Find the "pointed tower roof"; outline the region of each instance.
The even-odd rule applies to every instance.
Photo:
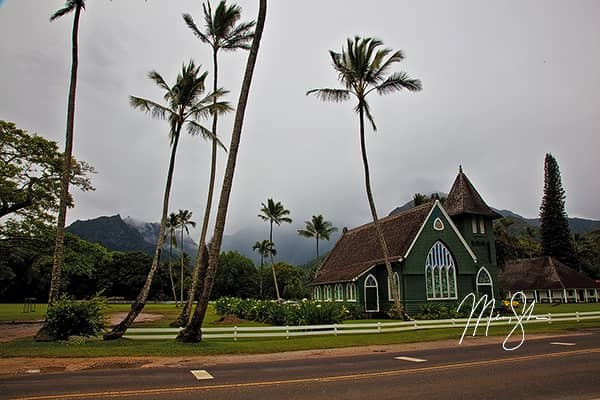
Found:
[[[480,215],[495,218],[501,218],[502,216],[490,208],[481,197],[477,191],[464,173],[460,165],[458,174],[443,206],[449,215],[452,216],[463,214],[469,214]]]

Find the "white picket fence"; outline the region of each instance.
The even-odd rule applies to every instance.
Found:
[[[299,326],[270,326],[240,327],[234,326],[202,328],[202,339],[232,339],[236,341],[243,338],[288,338],[304,336],[361,334],[377,334],[427,329],[450,328],[464,328],[469,319],[424,320],[419,320],[399,322],[390,322],[339,324]],[[554,322],[571,321],[580,321],[600,319],[600,311],[592,312],[561,313],[537,315],[523,318],[522,324],[543,323],[550,324]],[[157,340],[174,339],[182,328],[130,328],[123,337],[130,339]],[[517,324],[517,318],[513,317],[492,318],[490,326],[509,325]],[[479,332],[484,332],[488,319],[482,318],[479,324]],[[470,321],[469,335],[477,321],[475,317]]]

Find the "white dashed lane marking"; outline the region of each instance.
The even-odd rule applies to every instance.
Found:
[[[197,380],[203,380],[214,379],[214,377],[205,370],[190,370],[190,371],[194,376]]]
[[[393,357],[397,360],[401,360],[413,362],[424,362],[428,360],[416,358],[403,356],[399,356],[401,357]]]
[[[573,346],[577,345],[575,343],[563,342],[552,342],[549,344],[553,345],[568,346]]]

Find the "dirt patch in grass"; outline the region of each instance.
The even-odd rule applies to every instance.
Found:
[[[231,325],[233,326],[242,324],[245,321],[233,315],[226,315],[214,321],[214,324],[223,325]]]
[[[150,322],[159,320],[163,318],[163,315],[154,313],[147,313],[141,312],[137,317],[134,322],[137,323]],[[109,321],[109,326],[111,327],[115,326],[121,322],[126,316],[128,312],[119,312],[110,314]]]

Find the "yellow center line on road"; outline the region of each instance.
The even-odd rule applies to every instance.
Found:
[[[317,383],[364,379],[380,377],[385,377],[432,371],[456,369],[480,366],[545,359],[585,354],[600,353],[600,348],[587,349],[526,356],[510,357],[488,360],[476,361],[407,369],[345,375],[337,375],[322,377],[257,382],[239,383],[217,385],[195,386],[149,389],[80,393],[74,393],[13,398],[12,400],[52,400],[96,398],[103,397],[126,397],[159,394],[164,394],[194,391],[208,391],[222,389],[233,389],[308,383]]]

